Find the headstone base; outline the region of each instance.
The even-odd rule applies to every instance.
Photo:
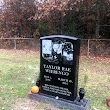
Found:
[[[66,99],[66,101],[63,99],[58,98],[50,96],[40,93],[38,94],[31,94],[30,93],[29,98],[42,102],[44,102],[49,103],[59,108],[63,109],[78,110],[88,110],[89,108],[90,103],[89,99],[85,98],[79,102],[79,97],[77,98],[76,99],[74,102],[68,101]]]

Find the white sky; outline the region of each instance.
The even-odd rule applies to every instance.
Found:
[[[2,5],[3,1],[4,0],[0,0],[0,7]]]
[[[36,1],[41,2],[42,1],[42,2],[46,0],[36,0]],[[0,0],[0,6],[3,2],[3,0]]]

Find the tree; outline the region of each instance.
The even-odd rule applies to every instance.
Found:
[[[34,17],[36,13],[37,9],[36,10],[35,0],[4,0],[3,16],[2,20],[1,23],[2,21],[2,26],[3,32],[7,34],[7,36],[14,37],[16,35],[18,37],[33,37],[33,34],[36,30],[38,26],[37,22],[38,21],[34,19]]]
[[[34,0],[4,0],[3,16],[1,20],[2,28],[3,32],[6,33],[11,36],[17,35],[19,37],[32,37],[34,32],[34,36],[36,36],[35,32],[36,33],[39,34],[39,32],[41,36],[53,34],[63,34],[80,37],[83,38],[109,38],[110,34],[110,8],[109,10],[110,4],[110,0],[38,0],[40,1]]]

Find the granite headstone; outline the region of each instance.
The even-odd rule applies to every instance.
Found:
[[[70,101],[74,101],[76,99],[77,95],[78,76],[78,70],[79,58],[80,44],[80,40],[74,37],[65,36],[57,35],[52,35],[54,36],[49,36],[41,37],[40,39],[41,49],[40,53],[41,57],[40,62],[41,62],[40,66],[40,70],[41,78],[40,76],[41,84],[41,90],[40,92],[44,94],[49,95],[53,97],[60,98]]]
[[[37,100],[51,103],[56,106],[66,108],[68,108],[72,110],[87,110],[89,106],[89,100],[82,97],[83,95],[84,97],[84,90],[82,89],[80,89],[79,94],[81,94],[80,98],[79,98],[77,94],[78,82],[78,69],[79,63],[80,45],[80,39],[73,37],[61,35],[53,35],[49,36],[45,36],[40,38],[40,81],[37,81],[38,86],[39,84],[40,90],[39,94],[33,94],[32,97],[37,99]],[[83,99],[83,101],[80,101],[80,99]]]

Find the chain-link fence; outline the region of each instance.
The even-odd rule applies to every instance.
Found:
[[[110,39],[84,39],[82,40],[81,41],[81,55],[84,55],[90,57],[90,56],[95,57],[110,57]]]
[[[81,50],[80,54],[83,56],[86,56],[91,57],[89,56],[96,57],[110,57],[110,39],[82,39],[81,42]],[[27,50],[39,51],[40,44],[39,39],[33,38],[0,38],[0,49],[10,49],[14,50],[12,49],[22,50],[26,49]]]
[[[32,51],[36,50],[35,51],[37,50],[38,52],[39,48],[39,39],[33,38],[0,38],[0,49],[12,49],[23,50],[25,49],[30,50],[34,50]]]

